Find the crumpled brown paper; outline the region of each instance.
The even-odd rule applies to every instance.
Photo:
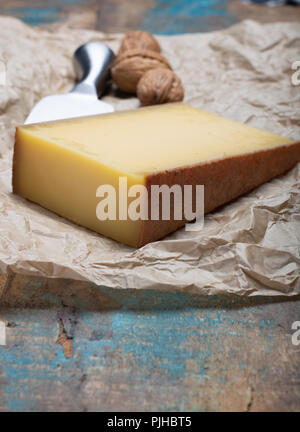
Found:
[[[42,276],[80,279],[115,288],[138,288],[181,289],[205,294],[232,293],[243,295],[295,295],[300,293],[300,164],[287,174],[266,184],[232,203],[206,216],[204,229],[199,232],[187,232],[183,229],[162,240],[135,250],[77,226],[11,193],[11,164],[15,125],[22,123],[34,104],[45,95],[68,91],[73,85],[74,75],[71,58],[76,47],[90,40],[105,41],[116,51],[122,35],[105,35],[94,31],[62,29],[53,31],[30,28],[14,18],[0,17],[0,60],[6,65],[6,85],[0,87],[0,268],[3,273],[9,268],[14,271]],[[192,34],[158,38],[165,55],[182,80],[186,91],[185,101],[202,109],[291,138],[300,139],[300,87],[291,85],[292,63],[300,57],[300,24],[281,23],[261,25],[252,21],[245,21],[226,30],[204,34]],[[103,98],[120,110],[137,107],[137,98],[119,99],[112,94]]]

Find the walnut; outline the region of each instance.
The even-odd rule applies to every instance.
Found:
[[[146,72],[142,77],[138,83],[137,90],[137,94],[142,106],[175,102],[179,102],[183,100],[184,94],[184,90],[180,78],[172,71],[168,69],[153,69]]]
[[[118,54],[119,55],[124,52],[129,50],[138,48],[140,49],[144,49],[160,53],[161,49],[159,44],[155,38],[151,34],[147,32],[136,30],[138,31],[130,31],[126,33],[121,43]]]
[[[126,92],[132,93],[136,92],[137,83],[144,74],[146,72],[152,69],[160,68],[161,69],[171,69],[171,67],[165,58],[158,53],[149,50],[135,49],[131,49],[121,54],[116,57],[111,69],[112,78],[120,89]]]

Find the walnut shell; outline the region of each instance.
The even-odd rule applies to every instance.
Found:
[[[136,30],[138,31],[130,31],[126,33],[121,43],[118,54],[119,55],[124,52],[133,49],[144,49],[160,53],[161,49],[159,44],[155,38],[148,32],[142,31]]]
[[[184,89],[180,79],[173,71],[166,69],[153,69],[144,74],[138,83],[137,90],[137,94],[142,106],[175,102],[179,102],[183,100],[184,96]]]
[[[120,89],[126,92],[132,93],[136,92],[137,83],[144,74],[146,72],[152,69],[158,68],[171,69],[171,67],[165,58],[159,54],[153,51],[137,49],[133,49],[124,52],[116,57],[111,69],[112,78]]]

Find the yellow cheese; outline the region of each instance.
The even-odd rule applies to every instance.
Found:
[[[112,185],[119,193],[119,177],[126,177],[128,189],[134,185],[145,185],[148,189],[153,184],[201,184],[205,185],[205,212],[209,211],[291,168],[300,158],[299,144],[288,139],[210,114],[183,104],[172,104],[163,106],[139,109],[134,111],[65,120],[18,127],[16,133],[13,173],[13,191],[18,194],[78,224],[119,241],[136,247],[159,238],[183,225],[185,221],[164,221],[118,220],[100,220],[95,213],[99,200],[95,193],[100,185]]]

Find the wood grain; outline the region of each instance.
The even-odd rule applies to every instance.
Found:
[[[186,411],[300,411],[299,366],[299,348],[292,344],[291,323],[299,319],[300,299],[266,298],[242,298],[230,296],[200,296],[179,292],[167,292],[152,290],[115,290],[86,283],[15,275],[2,302],[7,324],[7,347],[0,347],[0,411],[19,411]]]
[[[236,0],[220,0],[210,1],[189,0],[182,2],[155,0],[104,0],[100,2],[96,0],[49,0],[46,7],[44,0],[2,0],[0,7],[0,14],[13,15],[31,25],[40,25],[48,27],[56,27],[62,25],[67,25],[74,28],[91,28],[106,32],[125,32],[132,29],[142,29],[153,33],[168,34],[175,34],[189,32],[200,32],[216,30],[227,27],[244,19],[251,19],[261,22],[300,21],[300,8],[295,6],[269,7],[257,4],[246,4]]]

